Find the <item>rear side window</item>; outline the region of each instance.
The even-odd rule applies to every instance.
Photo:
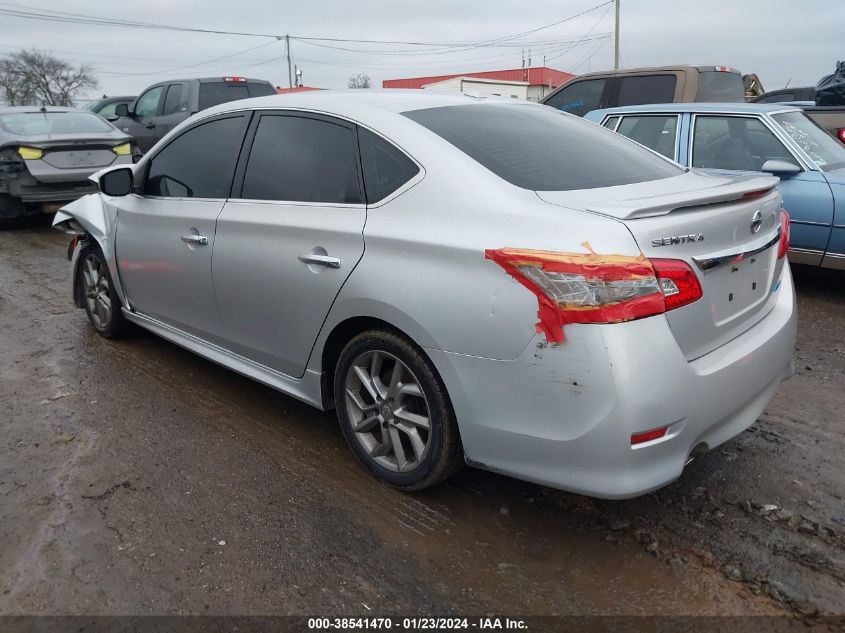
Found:
[[[615,131],[669,158],[674,159],[678,116],[674,115],[667,116],[626,116],[622,118],[622,122]]]
[[[549,97],[543,104],[559,110],[580,116],[601,107],[601,99],[606,82],[605,78],[592,80],[578,81],[568,84],[557,93]]]
[[[545,191],[585,189],[622,185],[671,177],[684,173],[682,169],[639,146],[592,123],[545,108],[491,103],[474,105],[441,107],[405,112],[406,116],[437,134],[507,182],[525,189]]]
[[[171,84],[168,88],[165,99],[164,108],[162,114],[165,115],[187,111],[188,107],[187,100],[187,93],[182,84]]]
[[[205,82],[200,84],[198,96],[200,110],[215,106],[220,104],[250,97],[246,82],[228,83],[221,81]]]
[[[165,197],[196,198],[228,198],[238,155],[241,145],[245,119],[242,115],[204,123],[190,129],[172,141],[151,159],[144,190],[145,195]]]
[[[732,72],[710,71],[700,71],[698,91],[696,102],[745,102],[745,90],[743,80],[740,74]]]
[[[288,115],[263,115],[259,121],[244,177],[241,197],[245,199],[344,204],[361,202],[354,131],[350,127],[322,120]]]
[[[276,94],[276,91],[270,83],[257,83],[247,83],[247,87],[250,97],[254,97],[267,96]]]
[[[630,76],[621,78],[617,103],[613,105],[620,106],[659,103],[670,103],[674,101],[676,78],[675,74],[660,74],[662,75]]]
[[[419,171],[419,167],[400,150],[377,135],[363,128],[359,128],[358,133],[366,195],[368,203],[376,203],[391,194],[415,176]]]

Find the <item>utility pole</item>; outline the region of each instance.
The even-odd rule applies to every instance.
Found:
[[[293,87],[293,82],[291,65],[290,50],[290,40],[289,35],[285,35],[286,51],[286,55],[288,71],[289,79],[289,88],[292,89]]]
[[[619,69],[620,51],[620,0],[615,0],[615,46],[614,69]]]

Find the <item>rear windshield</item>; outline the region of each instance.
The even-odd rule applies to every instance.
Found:
[[[225,81],[200,83],[198,98],[200,111],[220,104],[251,97],[265,96],[275,94],[273,87],[268,83],[226,82]]]
[[[623,137],[577,117],[543,107],[482,104],[440,107],[404,112],[406,116],[437,134],[507,182],[522,188],[541,191],[557,191],[606,187],[667,178],[684,173],[682,169]]]
[[[700,71],[699,76],[699,83],[696,101],[701,102],[745,102],[745,91],[742,76],[734,72],[710,71]]]
[[[32,136],[70,134],[97,134],[115,132],[114,128],[102,118],[95,114],[86,112],[19,112],[15,113],[0,114],[0,126],[8,133],[20,136]]]
[[[835,139],[802,112],[789,112],[771,115],[798,145],[810,156],[823,171],[831,171],[845,167],[845,148]]]

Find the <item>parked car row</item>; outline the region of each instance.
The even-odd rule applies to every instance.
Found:
[[[363,466],[384,482],[408,491],[435,485],[467,463],[530,481],[601,497],[628,498],[676,480],[690,459],[740,433],[754,422],[791,369],[796,320],[794,289],[787,260],[790,226],[774,176],[691,171],[610,130],[538,104],[417,91],[355,92],[275,96],[210,108],[180,124],[133,165],[112,166],[97,175],[101,192],[67,205],[56,217],[56,225],[72,234],[72,298],[103,337],[119,336],[130,322],[321,409],[335,409],[346,439]],[[784,141],[802,161],[803,174],[822,159],[794,141]],[[703,146],[708,156],[727,140],[714,124]],[[679,145],[684,114],[676,114],[674,144]]]
[[[270,82],[242,77],[218,77],[163,82],[152,85],[138,97],[105,97],[87,104],[83,109],[66,108],[8,107],[0,109],[0,225],[14,224],[28,215],[55,211],[60,204],[94,191],[95,187],[88,179],[95,172],[110,165],[129,163],[138,158],[177,125],[198,112],[219,104],[240,99],[276,94]]]

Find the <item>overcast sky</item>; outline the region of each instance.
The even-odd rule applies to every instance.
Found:
[[[471,43],[510,36],[573,16],[599,4],[605,0],[428,0],[422,3],[381,0],[304,0],[145,0],[139,3],[103,0],[0,0],[0,8],[54,11],[199,28],[278,35],[455,44],[451,49],[426,46],[323,42],[330,46],[357,49],[349,51],[292,40],[292,59],[302,70],[305,85],[342,89],[351,73],[366,72],[379,87],[382,79],[520,67],[523,47],[532,49],[532,66],[542,66],[544,53],[550,67],[577,73],[613,68],[613,6],[602,7],[570,21],[510,41],[511,46],[479,47]],[[623,67],[686,63],[728,65],[747,73],[756,71],[766,89],[815,84],[822,75],[832,72],[837,59],[845,57],[842,30],[845,19],[845,0],[621,0],[621,54]],[[21,47],[38,47],[75,63],[92,63],[101,84],[98,93],[137,94],[148,84],[167,78],[236,74],[265,79],[286,87],[288,79],[283,42],[270,38],[205,34],[50,22],[0,15],[0,55]],[[231,59],[203,63],[229,55]]]

